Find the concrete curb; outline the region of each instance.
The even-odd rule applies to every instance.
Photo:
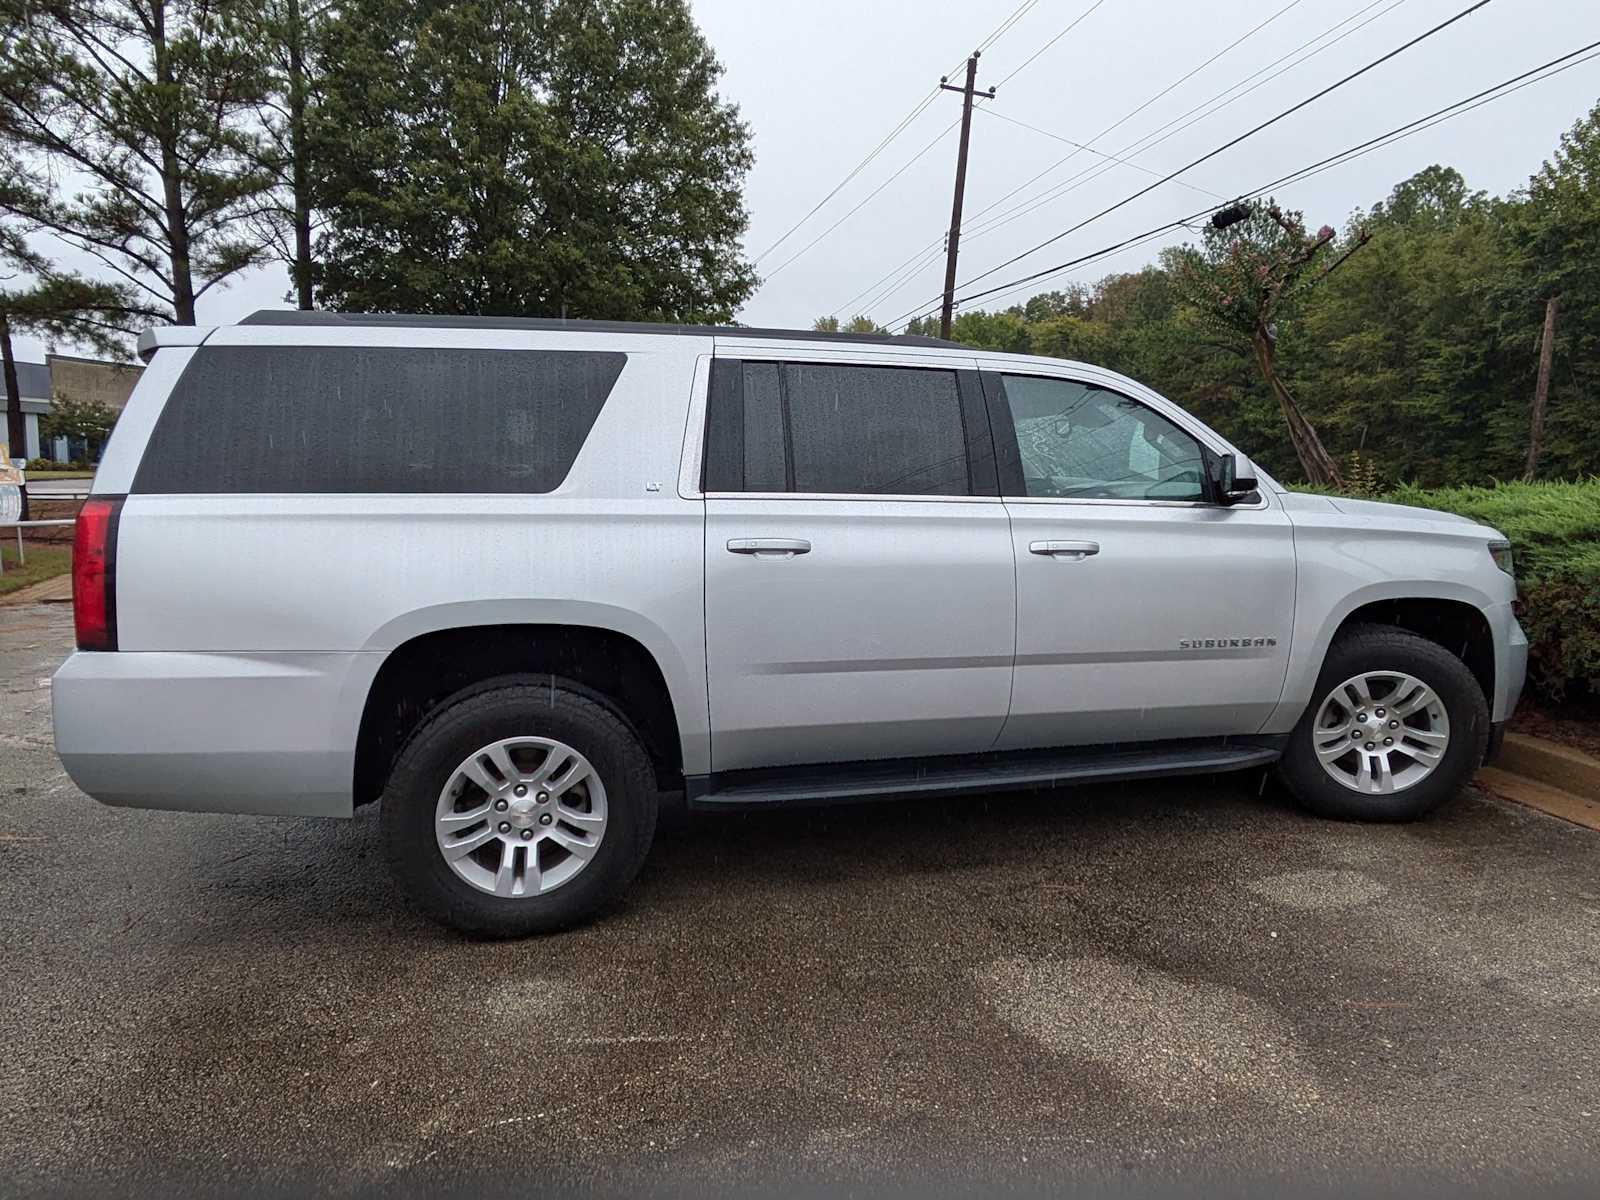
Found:
[[[1501,753],[1494,766],[1480,768],[1473,781],[1495,795],[1593,830],[1600,831],[1600,760],[1583,752],[1545,739],[1519,733],[1507,733]]]
[[[1581,751],[1549,740],[1508,731],[1500,756],[1493,766],[1506,773],[1521,776],[1591,801],[1600,802],[1600,760]]]

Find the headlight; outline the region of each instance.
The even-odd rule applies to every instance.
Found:
[[[1509,575],[1514,575],[1513,568],[1513,557],[1511,545],[1508,541],[1500,540],[1488,542],[1488,549],[1495,564],[1503,571]]]

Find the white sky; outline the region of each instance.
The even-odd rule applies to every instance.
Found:
[[[695,15],[726,69],[721,92],[739,105],[753,132],[757,163],[747,182],[748,250],[759,255],[826,194],[936,83],[1017,8],[1021,0],[805,0],[692,0]],[[1600,38],[1600,6],[1593,0],[1496,0],[1481,11],[1181,178],[1223,196],[1244,191]],[[1075,142],[1087,142],[1291,0],[1107,0],[981,106]],[[844,190],[758,265],[769,278],[739,315],[749,324],[806,327],[817,315],[858,311],[851,298],[941,236],[949,218],[956,135],[954,130],[857,212],[786,267],[781,265],[914,156],[959,114],[960,97],[942,95]],[[1114,154],[1344,20],[1343,40],[1133,159],[1158,174],[1179,167],[1468,6],[1459,0],[1300,0],[1270,24],[1105,137],[1095,147]],[[1457,167],[1471,186],[1499,194],[1524,185],[1569,127],[1600,98],[1599,59],[1282,191],[1283,202],[1305,210],[1309,224],[1340,224],[1351,211],[1383,199],[1393,184],[1433,162]],[[1113,165],[1107,172],[992,232],[964,236],[959,279],[968,279],[1153,181],[1135,166]],[[966,208],[969,231],[975,213],[1073,149],[1043,134],[979,114],[974,119]],[[1213,203],[1207,194],[1170,183],[986,281],[995,282],[1083,254]],[[1000,81],[1093,4],[1093,0],[1040,0],[981,57],[979,87]],[[201,300],[202,322],[229,322],[261,307],[286,307],[287,272],[274,267],[250,273]],[[930,258],[902,287],[868,310],[885,323],[935,296],[942,285],[942,255]],[[1000,301],[1001,306],[1042,290],[1142,266],[1160,247],[1152,242]],[[1100,160],[1084,152],[1000,208],[997,213]],[[18,357],[39,360],[44,347],[24,337]]]

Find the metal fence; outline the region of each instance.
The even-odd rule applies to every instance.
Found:
[[[73,526],[76,519],[66,518],[62,519],[17,521],[0,523],[0,529],[14,529],[16,534],[19,566],[25,566],[26,562],[24,542],[24,528]],[[4,573],[3,557],[0,557],[0,574]]]

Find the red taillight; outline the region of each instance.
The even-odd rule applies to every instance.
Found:
[[[91,498],[84,503],[77,516],[74,534],[72,577],[74,613],[77,647],[86,651],[113,651],[117,649],[117,633],[115,599],[115,571],[118,521],[122,502],[120,498]]]

